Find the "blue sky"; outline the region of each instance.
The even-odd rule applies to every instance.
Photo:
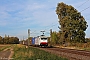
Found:
[[[90,28],[90,22],[89,24],[90,20],[89,19],[90,15],[89,10],[90,12],[90,8],[86,9],[88,10],[83,11],[84,9],[90,6],[90,1],[88,0],[74,0],[76,1],[70,0],[0,0],[0,36],[4,37],[6,33],[6,35],[7,35],[20,37],[18,38],[23,39],[23,36],[25,40],[28,36],[28,32],[27,34],[28,29],[32,30],[30,32],[32,33],[29,35],[34,36],[36,36],[41,34],[40,32],[41,30],[45,30],[46,31],[45,33],[48,37],[49,35],[49,30],[52,29],[54,31],[59,31],[58,26],[59,26],[58,19],[58,18],[55,11],[57,6],[57,3],[62,2],[66,3],[66,4],[74,6],[79,12],[81,11],[83,12],[81,12],[81,13],[84,17],[88,23],[88,25],[89,25],[87,30],[85,31],[86,33],[86,37],[90,37],[90,33],[89,35],[90,31],[89,32]],[[86,4],[83,4],[84,3]]]

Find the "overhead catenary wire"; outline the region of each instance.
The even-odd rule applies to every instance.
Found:
[[[51,24],[47,26],[46,27],[44,30],[47,30],[48,28],[56,26],[58,23],[55,24],[51,26],[50,27]],[[90,0],[88,0],[86,1],[79,6],[78,7],[78,8],[84,5],[85,4],[89,1],[90,1]],[[86,8],[79,12],[82,12],[90,8],[90,6]],[[35,29],[34,34],[36,31]],[[52,22],[52,24],[53,24],[53,23]]]
[[[90,0],[86,0],[88,1],[86,1],[79,6],[78,7],[78,8],[82,6],[88,2],[89,1],[90,1]],[[81,12],[82,12],[90,8],[90,6],[80,11]],[[52,27],[56,26],[56,24],[52,26]],[[50,28],[50,27],[49,26],[49,28]],[[47,29],[48,29],[48,28],[47,27]],[[45,28],[45,30],[46,30],[46,29]]]
[[[47,33],[47,31],[45,30],[50,29],[52,27],[56,26],[58,23],[56,23],[55,22],[50,24],[50,25],[46,26],[46,28],[44,30],[46,32],[45,34],[50,34],[49,32]],[[33,32],[30,33],[32,36],[33,34],[41,34],[36,32],[37,30],[35,30]],[[55,23],[55,24],[54,23]],[[51,25],[51,26],[50,26]]]
[[[36,30],[34,30],[31,34],[36,32]]]
[[[79,12],[82,12],[90,8],[90,6],[86,8]]]
[[[76,8],[79,8],[85,4],[89,1],[90,1],[90,0],[88,0],[86,1]],[[81,12],[82,12],[90,8],[90,6],[80,11]]]
[[[86,1],[76,8],[79,8],[88,2],[90,0],[88,0]]]
[[[47,28],[43,30],[47,30],[47,29],[55,26],[59,23],[57,23],[53,24],[54,25],[47,27],[49,28]]]
[[[88,0],[79,6],[77,7],[79,8],[85,4],[90,1],[90,0]],[[90,8],[90,6],[89,6],[84,9],[79,12],[82,12]],[[86,17],[90,15],[90,14],[88,15],[84,16]],[[90,19],[86,19],[86,20],[90,20]]]

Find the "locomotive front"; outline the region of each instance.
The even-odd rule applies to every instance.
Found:
[[[48,46],[48,38],[44,36],[40,36],[39,38],[40,42],[40,46]]]

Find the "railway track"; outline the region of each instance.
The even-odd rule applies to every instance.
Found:
[[[63,57],[68,58],[70,60],[90,60],[90,51],[78,50],[72,49],[60,48],[38,48],[44,50],[57,55]]]

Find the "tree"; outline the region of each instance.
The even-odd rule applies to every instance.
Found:
[[[84,32],[87,28],[88,27],[87,23],[84,18],[81,14],[81,13],[76,10],[75,8],[70,5],[66,5],[65,3],[61,2],[62,3],[58,3],[56,10],[56,13],[58,16],[60,27],[59,26],[61,34],[62,37],[60,38],[64,41],[62,42],[85,42],[85,32]]]
[[[9,43],[12,44],[14,43],[14,37],[10,37],[9,39]]]
[[[3,40],[1,36],[0,37],[0,44],[4,43],[3,42]]]
[[[9,44],[9,34],[8,37],[5,33],[5,37],[3,39],[4,43],[3,41],[4,44]]]
[[[52,32],[51,36],[52,34],[51,39],[52,39],[51,43],[54,44],[58,44],[58,39],[57,32]]]
[[[18,44],[19,43],[19,39],[16,37],[10,37],[9,39],[9,43],[12,44]]]
[[[17,37],[9,37],[9,34],[7,38],[6,33],[4,38],[3,39],[0,35],[0,44],[19,44],[19,38]]]
[[[14,37],[14,42],[15,44],[19,44],[19,38],[18,37]]]
[[[90,42],[90,38],[86,38],[86,40],[85,38],[86,42]]]

